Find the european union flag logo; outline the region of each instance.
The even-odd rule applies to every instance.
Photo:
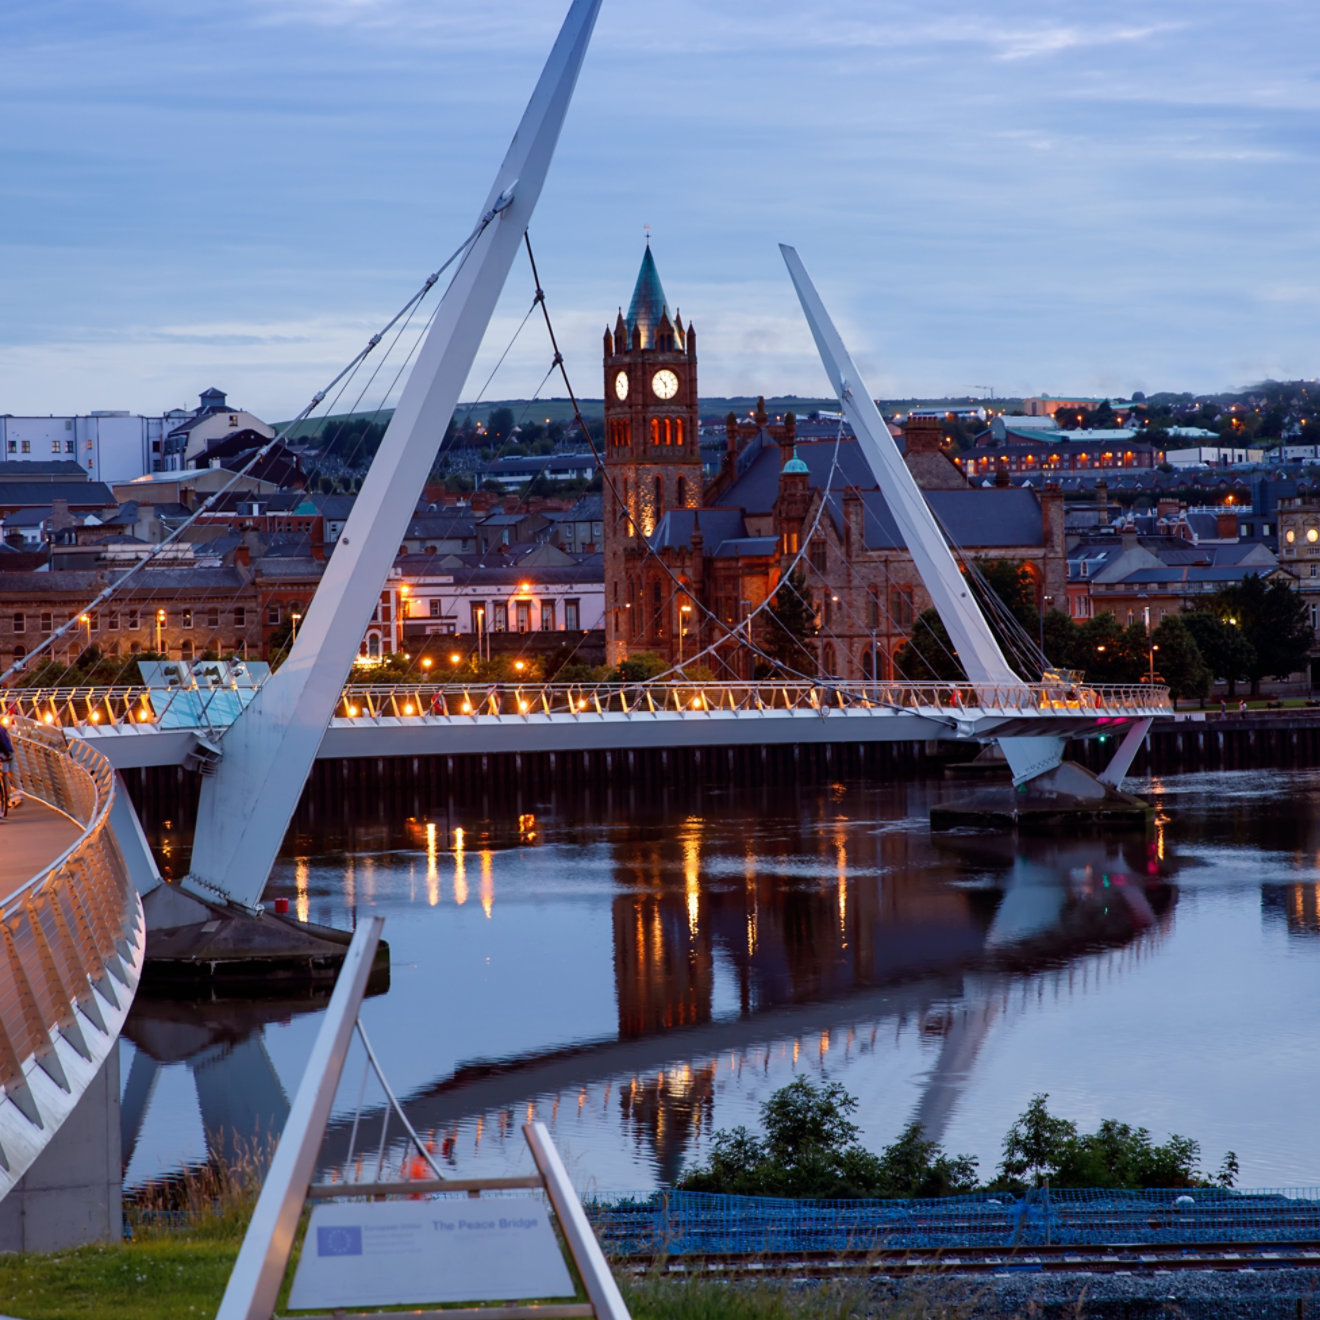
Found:
[[[321,1257],[359,1256],[363,1254],[362,1229],[356,1225],[348,1227],[317,1227],[317,1254]]]

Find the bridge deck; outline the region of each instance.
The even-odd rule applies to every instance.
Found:
[[[0,908],[14,891],[45,870],[81,838],[82,830],[73,820],[31,797],[26,797],[20,807],[0,820]]]

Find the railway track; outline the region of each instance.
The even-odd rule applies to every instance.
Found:
[[[1077,1273],[1101,1274],[1144,1273],[1180,1270],[1230,1271],[1311,1268],[1320,1269],[1320,1240],[1266,1243],[1116,1244],[1101,1246],[1026,1246],[1019,1248],[914,1248],[855,1251],[746,1254],[726,1253],[616,1258],[615,1263],[629,1272],[688,1277],[712,1276],[727,1279],[823,1280],[831,1278],[944,1274]]]

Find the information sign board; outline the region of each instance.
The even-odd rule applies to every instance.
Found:
[[[329,1310],[359,1306],[414,1305],[482,1300],[499,1301],[574,1297],[576,1291],[544,1203],[534,1197],[503,1197],[324,1204],[314,1206],[288,1303],[289,1310]]]

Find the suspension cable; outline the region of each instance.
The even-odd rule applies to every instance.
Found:
[[[420,288],[403,306],[323,388],[315,393],[299,414],[256,451],[248,461],[219,489],[209,497],[183,522],[136,563],[79,610],[30,652],[16,660],[0,676],[0,685],[4,685],[63,637],[78,626],[82,615],[91,613],[156,560],[205,514],[213,509],[225,495],[316,409],[330,392],[357,369],[375,349],[385,335],[420,303],[452,264],[466,254],[497,213],[494,208],[480,219],[472,231],[436,271],[427,277]]]

